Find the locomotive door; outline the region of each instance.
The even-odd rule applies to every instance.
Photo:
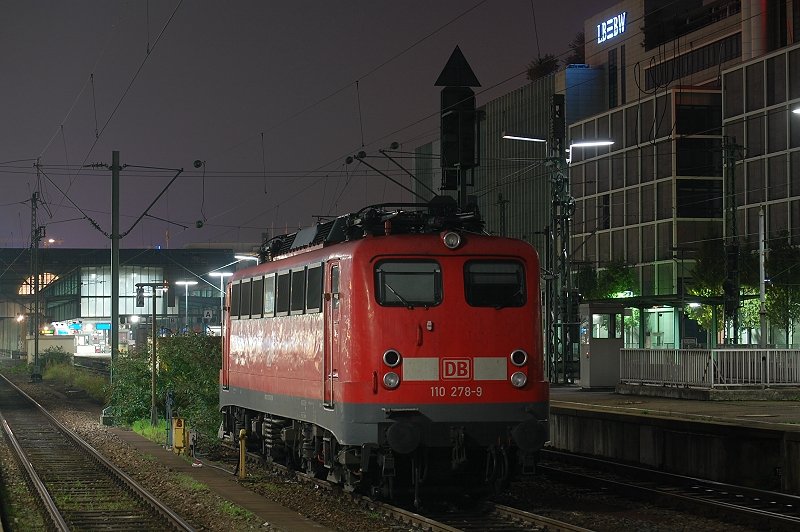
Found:
[[[339,261],[332,261],[327,264],[328,273],[325,277],[325,347],[323,375],[324,379],[322,387],[322,403],[325,408],[333,409],[333,386],[339,377],[339,371],[337,366],[339,362]]]
[[[340,269],[338,261],[327,262],[327,270],[324,303],[325,339],[323,373],[323,406],[328,409],[334,409],[334,385],[338,378],[339,344],[339,331],[340,309],[339,289]]]
[[[226,315],[224,311],[225,307],[223,298],[223,304],[220,310],[220,333],[222,337],[222,351],[224,355],[222,358],[222,386],[225,390],[229,388],[229,379],[230,357],[229,346],[230,348],[230,324],[225,321]],[[229,300],[229,296],[227,293],[227,288],[225,288],[226,292],[222,294],[224,298]]]

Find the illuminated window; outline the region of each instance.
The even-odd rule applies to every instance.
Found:
[[[45,287],[57,280],[59,277],[55,274],[46,272],[39,274],[39,290],[41,291]],[[32,277],[27,278],[20,287],[18,293],[20,295],[32,295],[33,293],[34,278]]]

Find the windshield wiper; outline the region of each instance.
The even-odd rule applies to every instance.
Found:
[[[389,284],[385,282],[384,281],[384,286],[390,290],[397,298],[400,302],[404,304],[409,310],[413,310],[413,305],[411,304],[405,299]]]
[[[505,298],[505,302],[496,304],[494,307],[496,310],[500,310],[510,305],[508,304],[513,304],[517,302],[518,298],[522,296],[522,290],[518,289],[514,294],[512,294],[507,298]]]

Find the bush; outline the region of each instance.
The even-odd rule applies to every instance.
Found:
[[[164,416],[167,390],[174,392],[173,416],[185,417],[189,427],[207,438],[215,439],[221,418],[219,412],[219,372],[221,365],[221,337],[189,335],[164,338],[158,338],[156,351],[159,361],[159,371],[157,376],[156,403],[160,416]],[[117,357],[114,369],[114,381],[112,386],[111,403],[118,421],[129,424],[137,420],[150,418],[151,398],[151,379],[150,354],[131,354]]]
[[[41,355],[40,357],[42,361],[42,367],[45,368],[52,365],[64,364],[68,364],[72,362],[72,354],[65,352],[61,346],[48,347]]]

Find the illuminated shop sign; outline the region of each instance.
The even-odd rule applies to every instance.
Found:
[[[598,24],[597,25],[597,43],[599,44],[618,36],[625,32],[625,24],[627,12],[623,12],[606,20]]]

